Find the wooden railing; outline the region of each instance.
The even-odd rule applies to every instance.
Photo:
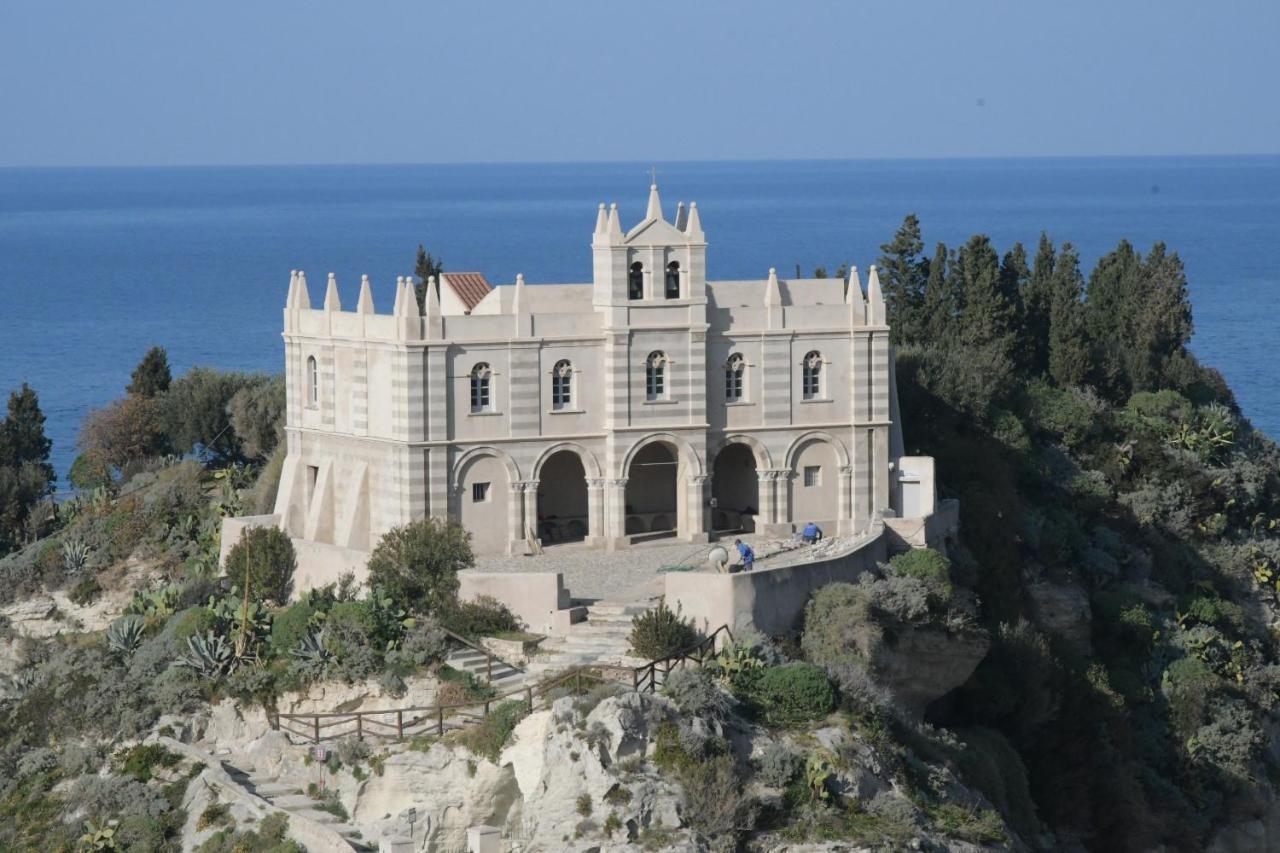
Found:
[[[523,668],[499,658],[482,645],[447,629],[442,629],[445,635],[453,641],[484,655],[486,659],[486,681],[492,682],[493,666],[495,662],[518,672],[524,672]]]
[[[481,700],[384,710],[302,714],[276,713],[270,718],[273,728],[314,743],[352,736],[362,739],[369,737],[389,738],[398,741],[426,734],[444,735],[447,722],[458,716],[464,724],[478,723],[489,715],[493,707],[506,701],[523,701],[531,711],[548,707],[568,689],[572,693],[581,693],[590,688],[607,683],[629,685],[638,692],[656,693],[669,673],[692,663],[700,666],[715,656],[718,639],[733,640],[728,626],[722,626],[688,648],[665,658],[634,667],[605,664],[573,668],[540,683]],[[486,649],[448,631],[452,638],[487,654]],[[491,672],[493,660],[511,666],[495,656],[488,663]]]

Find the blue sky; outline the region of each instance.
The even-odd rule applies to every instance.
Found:
[[[692,0],[681,2],[482,2],[270,0],[201,3],[119,0],[4,0],[0,5],[0,166],[759,159],[1273,153],[1280,151],[1279,2],[1256,2],[1069,2],[775,2]]]

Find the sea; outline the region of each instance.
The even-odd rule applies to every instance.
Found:
[[[353,308],[362,273],[370,276],[378,310],[390,311],[395,277],[411,273],[419,243],[443,261],[446,270],[483,272],[493,284],[510,284],[520,272],[529,284],[590,281],[590,242],[599,202],[617,202],[625,229],[643,216],[653,166],[669,219],[678,201],[697,201],[708,243],[709,279],[763,278],[772,266],[784,277],[848,263],[866,271],[908,212],[920,216],[928,253],[937,240],[955,245],[976,233],[988,233],[1002,252],[1021,240],[1032,254],[1041,231],[1078,247],[1085,270],[1124,237],[1143,250],[1162,240],[1186,262],[1195,319],[1194,352],[1226,376],[1248,419],[1272,436],[1280,436],[1280,391],[1277,338],[1280,303],[1280,156],[1218,157],[533,164],[0,169],[0,395],[26,381],[38,391],[53,444],[53,462],[63,480],[76,453],[78,427],[87,412],[123,394],[130,372],[150,345],[164,345],[176,374],[198,364],[251,372],[282,369],[281,314],[291,269],[305,269],[317,305],[329,272],[336,273],[344,305]]]

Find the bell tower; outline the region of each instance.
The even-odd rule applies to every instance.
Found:
[[[655,182],[651,185],[645,218],[626,233],[622,232],[617,205],[599,205],[593,241],[593,304],[600,308],[640,308],[655,305],[705,303],[706,272],[705,267],[706,242],[696,204],[678,205],[675,223],[665,221],[658,188]]]

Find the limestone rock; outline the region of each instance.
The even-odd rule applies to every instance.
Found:
[[[909,714],[921,716],[928,704],[966,682],[989,649],[990,641],[986,633],[978,630],[952,631],[938,624],[895,623],[890,629],[874,626],[853,636],[853,642],[860,657],[867,662],[874,683],[888,692],[896,704]]]
[[[1029,597],[1034,620],[1040,627],[1066,641],[1079,653],[1086,656],[1091,654],[1091,609],[1087,591],[1074,584],[1061,584],[1044,581],[1026,584],[1025,588]]]

